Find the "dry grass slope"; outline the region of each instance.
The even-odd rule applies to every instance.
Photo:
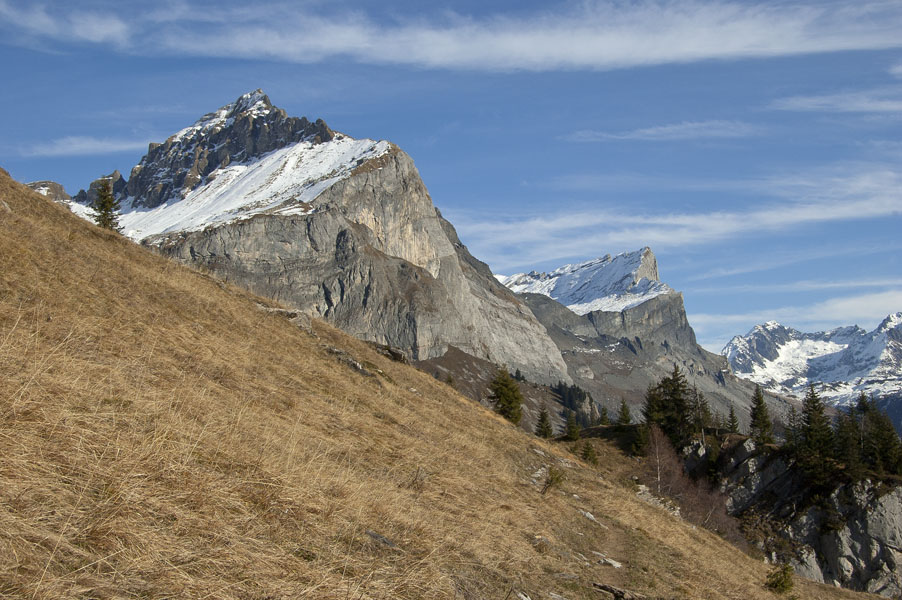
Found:
[[[774,598],[761,586],[769,569],[705,531],[695,529],[638,500],[617,476],[631,465],[610,448],[600,447],[604,467],[598,472],[564,458],[564,451],[530,437],[427,375],[381,357],[364,344],[317,322],[313,336],[280,317],[256,309],[259,299],[173,263],[80,220],[0,173],[0,234],[0,598],[516,598],[519,591],[536,600],[555,593],[570,600],[604,597],[590,587],[596,581],[655,595],[680,598]],[[563,486],[542,496],[532,474],[551,464],[565,470]],[[367,378],[337,359],[327,347],[340,347],[377,374]],[[800,589],[802,598],[856,597],[852,594],[809,584]],[[622,570],[598,564],[594,550],[622,562]]]

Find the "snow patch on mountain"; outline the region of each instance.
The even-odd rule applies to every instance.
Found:
[[[575,313],[583,315],[593,311],[619,312],[636,306],[659,295],[673,292],[672,288],[658,280],[656,259],[649,247],[637,251],[621,253],[615,256],[608,255],[581,263],[566,265],[548,273],[530,272],[507,276],[495,275],[501,283],[516,293],[534,293],[546,295],[566,306]]]
[[[744,336],[735,336],[722,350],[737,376],[752,380],[773,393],[803,395],[810,383],[817,384],[820,393],[835,405],[852,403],[861,392],[881,397],[902,393],[902,312],[889,315],[875,330],[868,332],[857,326],[843,327],[824,332],[804,333],[772,321],[755,327]]]
[[[164,233],[199,230],[214,225],[246,219],[262,213],[290,215],[303,215],[315,210],[315,199],[337,181],[349,176],[356,166],[390,151],[391,144],[385,141],[357,140],[344,136],[337,136],[333,141],[319,144],[300,142],[246,163],[232,164],[208,175],[206,183],[189,192],[183,199],[169,201],[152,209],[133,206],[133,198],[122,201],[120,224],[125,235],[137,240]],[[89,208],[73,203],[72,209],[85,217]]]

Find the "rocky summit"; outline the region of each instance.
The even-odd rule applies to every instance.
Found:
[[[809,384],[815,384],[819,393],[827,400],[836,405],[846,405],[854,402],[861,393],[874,396],[892,415],[898,427],[902,424],[902,409],[898,406],[902,396],[902,313],[895,313],[886,317],[877,328],[869,332],[857,326],[842,327],[823,332],[808,333],[784,326],[774,321],[756,326],[744,336],[735,336],[723,349],[722,354],[726,356],[737,375],[757,383],[775,393],[803,396]]]
[[[125,234],[185,263],[202,267],[221,277],[330,322],[361,338],[396,346],[417,360],[442,355],[451,347],[521,371],[537,382],[570,381],[567,367],[547,333],[525,305],[495,280],[487,266],[472,257],[433,204],[411,158],[391,142],[355,139],[329,129],[322,120],[288,117],[258,89],[207,115],[159,144],[153,144],[126,181],[115,189],[122,205],[121,225]],[[86,204],[75,202],[72,210],[87,216]]]
[[[639,250],[564,266],[548,273],[533,272],[498,278],[526,303],[546,329],[560,350],[575,382],[610,409],[616,407],[622,398],[634,406],[637,413],[646,389],[668,374],[675,365],[685,372],[691,384],[701,391],[715,410],[727,415],[731,406],[748,407],[753,391],[751,385],[734,377],[725,359],[703,349],[698,343],[687,318],[681,294],[659,280],[657,261],[651,249],[646,247]],[[777,398],[769,398],[775,414],[783,414],[788,406]],[[746,422],[748,410],[736,410],[740,421]]]

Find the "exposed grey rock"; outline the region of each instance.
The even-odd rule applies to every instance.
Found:
[[[319,197],[319,210],[304,216],[262,215],[202,231],[184,232],[146,240],[165,254],[184,262],[199,265],[254,292],[321,317],[360,338],[397,347],[416,360],[443,355],[452,345],[470,354],[523,371],[535,382],[570,381],[565,363],[545,331],[525,305],[494,279],[486,265],[474,259],[460,242],[452,226],[437,212],[410,158],[398,149],[359,167],[351,176],[334,184]]]
[[[198,186],[215,170],[235,162],[241,162],[300,141],[319,143],[331,140],[335,133],[320,119],[313,123],[304,118],[289,117],[282,109],[274,107],[267,96],[259,89],[216,111],[203,116],[193,125],[170,137],[163,144],[151,144],[146,155],[132,170],[125,190],[115,190],[118,195],[132,197],[134,206],[153,208],[172,199],[180,199],[184,194]]]
[[[681,293],[669,292],[653,297],[638,305],[618,312],[596,311],[578,315],[548,296],[537,294],[522,294],[518,295],[544,326],[560,350],[575,383],[592,394],[594,399],[607,407],[609,415],[614,415],[622,398],[632,405],[636,419],[647,388],[671,373],[674,365],[679,366],[689,382],[705,395],[712,409],[726,415],[733,404],[741,424],[746,427],[754,386],[733,376],[724,357],[706,351],[697,344],[694,332],[688,322]],[[778,416],[786,413],[787,403],[775,398],[767,397],[772,414]]]
[[[47,180],[37,181],[24,184],[29,188],[55,202],[61,203],[65,203],[72,199],[65,190],[61,184]]]
[[[118,198],[121,197],[126,187],[127,183],[119,171],[117,169],[109,175],[101,177],[91,182],[87,191],[81,189],[72,199],[74,202],[88,206],[92,205],[96,199],[100,185],[107,180],[111,180],[113,195]]]
[[[768,448],[759,449],[749,440],[725,450],[723,490],[728,494],[728,510],[735,515],[750,511],[772,522],[772,529],[788,542],[792,552],[786,554],[786,545],[775,539],[765,540],[765,551],[777,552],[778,558],[790,561],[798,574],[811,580],[897,598],[902,592],[902,571],[898,568],[902,559],[902,487],[891,487],[866,480],[855,484],[838,485],[826,499],[815,505],[806,500],[804,483],[779,454]]]

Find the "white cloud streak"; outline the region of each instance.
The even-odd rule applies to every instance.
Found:
[[[455,216],[454,221],[464,240],[475,254],[485,258],[499,272],[540,262],[586,256],[591,253],[649,245],[653,247],[696,246],[710,244],[737,236],[759,235],[817,223],[857,220],[902,215],[902,172],[886,169],[829,175],[821,172],[791,178],[773,179],[761,183],[759,190],[764,195],[781,199],[747,211],[713,211],[701,213],[639,214],[602,210],[573,212],[566,211],[521,219],[485,220],[483,214],[473,219],[465,214]]]
[[[49,157],[95,155],[102,155],[130,151],[146,151],[151,140],[138,140],[103,138],[98,138],[86,136],[68,136],[45,143],[33,145],[22,152],[23,156],[38,157]]]
[[[0,0],[0,14],[12,25],[33,36],[59,39],[66,28],[74,28],[78,39],[126,44],[132,52],[275,60],[307,64],[337,57],[367,64],[392,64],[431,68],[482,70],[602,70],[725,59],[762,58],[812,53],[902,47],[902,4],[880,0],[857,2],[799,0],[750,3],[720,0],[638,0],[631,2],[591,0],[575,5],[562,5],[525,16],[472,17],[445,13],[439,18],[385,22],[358,11],[327,15],[316,5],[264,2],[249,7],[225,4],[209,11],[187,2],[171,4],[172,19],[158,9],[135,10],[127,25],[117,18],[96,12],[70,12],[57,16],[39,5],[22,8],[23,2]]]
[[[895,113],[902,112],[902,88],[895,87],[883,89],[810,96],[794,96],[776,100],[770,105],[773,109],[789,111],[812,112],[869,113]]]
[[[676,141],[751,137],[762,132],[756,126],[742,122],[718,120],[708,120],[706,121],[687,121],[679,123],[642,128],[623,132],[608,132],[592,130],[581,130],[568,135],[564,139],[575,142],[594,142],[623,140],[630,141]]]
[[[889,70],[890,74],[896,77],[902,78],[902,62],[892,66]]]
[[[4,21],[18,33],[37,38],[45,38],[60,41],[94,42],[122,47],[128,43],[130,31],[127,24],[117,16],[108,11],[62,10],[55,7],[49,11],[43,4],[30,4],[24,8],[6,0],[0,0],[0,21]]]

